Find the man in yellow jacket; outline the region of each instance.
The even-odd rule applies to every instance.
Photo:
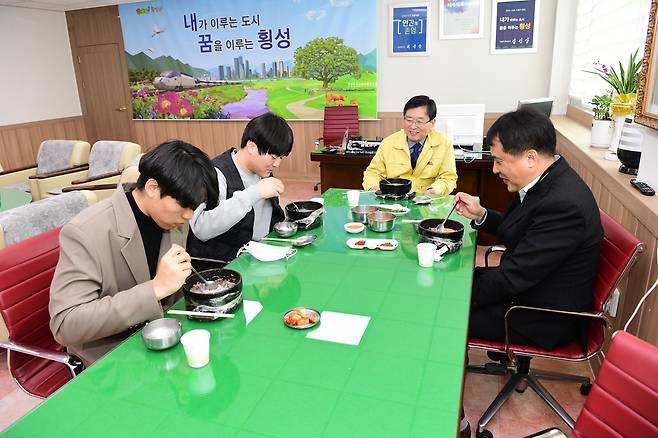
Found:
[[[404,129],[390,135],[383,140],[371,162],[364,173],[363,188],[367,190],[378,190],[380,180],[384,178],[404,178],[412,181],[412,190],[419,194],[449,194],[455,189],[457,178],[453,147],[452,143],[445,134],[434,129],[436,114],[436,103],[426,95],[413,96],[405,105],[403,110],[404,124]]]

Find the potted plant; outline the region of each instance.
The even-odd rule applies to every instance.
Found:
[[[593,147],[609,148],[613,132],[613,126],[611,114],[611,109],[612,99],[611,92],[606,93],[608,94],[597,95],[589,102],[592,106],[592,109],[594,113],[594,118],[592,122],[591,139],[590,145]]]
[[[637,100],[637,92],[639,81],[639,76],[642,65],[642,58],[638,59],[639,49],[630,55],[626,66],[622,65],[621,60],[618,64],[618,70],[611,66],[609,67],[599,62],[595,63],[594,71],[586,71],[589,73],[595,74],[607,82],[612,88],[614,92],[612,98],[611,110],[614,122],[614,128],[612,138],[610,144],[610,154],[606,154],[606,159],[615,160],[622,158],[622,163],[626,164],[623,160],[629,154],[621,154],[624,156],[619,158],[617,150],[621,137],[624,124],[627,117],[631,117],[634,113]],[[639,160],[639,152],[632,151],[633,161]]]
[[[595,63],[594,71],[586,71],[589,73],[595,74],[607,82],[612,88],[614,92],[613,97],[613,102],[611,108],[614,117],[627,116],[633,113],[637,99],[637,92],[639,81],[639,75],[642,64],[642,59],[637,59],[639,49],[629,56],[628,64],[624,67],[620,61],[618,64],[618,71],[612,66],[608,66],[599,62]]]

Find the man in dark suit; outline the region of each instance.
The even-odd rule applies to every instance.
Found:
[[[461,192],[455,196],[456,211],[472,220],[473,228],[496,235],[506,249],[499,266],[489,268],[477,267],[474,275],[470,321],[470,338],[504,341],[504,314],[513,305],[535,306],[570,311],[590,311],[603,231],[596,202],[589,188],[563,158],[556,155],[556,133],[551,121],[546,117],[531,110],[520,110],[503,115],[495,122],[487,133],[494,162],[492,171],[501,178],[510,192],[517,192],[518,196],[504,215],[481,206],[477,198]],[[552,348],[572,341],[580,332],[578,322],[562,315],[526,311],[512,313],[510,322],[511,342]]]

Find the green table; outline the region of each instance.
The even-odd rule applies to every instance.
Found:
[[[211,364],[198,370],[188,367],[181,344],[162,352],[146,350],[138,332],[7,430],[5,436],[93,437],[145,436],[302,437],[392,436],[447,437],[456,436],[462,384],[471,285],[476,233],[467,226],[462,250],[447,256],[433,268],[418,268],[416,252],[417,237],[413,225],[397,223],[393,232],[380,234],[368,230],[356,236],[399,239],[400,245],[395,251],[351,250],[344,243],[351,236],[342,229],[349,216],[344,190],[332,189],[324,194],[326,211],[323,227],[305,233],[316,233],[319,239],[286,261],[262,263],[245,254],[228,266],[242,273],[245,299],[259,302],[263,309],[248,322],[242,306],[235,319],[201,323],[181,318],[184,330],[206,327],[211,333]],[[305,338],[313,329],[304,331],[287,328],[281,321],[285,311],[298,305],[371,317],[358,346]],[[412,207],[406,218],[446,216],[452,200],[446,196],[431,206]],[[373,194],[361,194],[361,203],[378,203]]]
[[[31,194],[16,189],[0,187],[0,212],[4,211],[27,204],[31,202],[32,200]]]

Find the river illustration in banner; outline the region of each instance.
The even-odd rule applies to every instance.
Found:
[[[237,1],[193,0],[187,1],[163,0],[119,5],[119,10],[132,95],[133,119],[249,119],[269,111],[290,119],[322,119],[324,106],[343,105],[358,105],[360,118],[377,118],[376,87],[377,46],[376,29],[376,0],[247,0]]]

